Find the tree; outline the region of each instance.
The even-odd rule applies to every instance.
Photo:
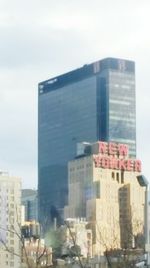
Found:
[[[99,232],[98,236],[99,244],[103,246],[105,249],[104,253],[106,258],[107,262],[109,268],[130,268],[135,267],[136,263],[141,259],[144,254],[144,236],[142,232],[138,232],[138,230],[141,230],[143,226],[142,222],[138,221],[137,221],[135,222],[134,223],[134,229],[130,224],[126,225],[126,229],[124,234],[126,238],[123,242],[124,247],[116,247],[118,238],[117,233],[116,235],[115,231],[112,226],[113,239],[111,239],[111,243],[109,239],[105,239],[103,235],[103,228],[97,224],[98,234]]]
[[[82,259],[81,249],[79,245],[77,244],[76,233],[72,231],[72,229],[69,222],[68,221],[64,221],[64,225],[62,225],[56,229],[52,227],[46,235],[46,242],[48,245],[52,246],[53,250],[53,261],[55,262],[57,258],[61,258],[66,260],[68,259],[73,263],[78,263],[79,267],[83,268],[84,266]],[[69,241],[68,238],[68,231],[69,233]]]
[[[2,246],[1,249],[13,255],[18,257],[20,259],[23,268],[48,268],[52,266],[52,262],[51,264],[50,260],[52,257],[52,252],[45,244],[41,245],[41,239],[37,239],[33,237],[27,240],[22,234],[21,231],[21,227],[22,226],[18,225],[19,228],[16,230],[14,226],[15,225],[11,225],[9,229],[7,228],[0,227],[0,230],[2,230],[14,235],[19,241],[20,245],[20,251],[19,253],[15,251],[12,247],[8,245],[6,241],[2,238],[2,235],[0,238],[0,242]],[[32,250],[32,255],[31,253]]]

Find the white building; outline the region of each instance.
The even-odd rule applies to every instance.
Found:
[[[20,178],[9,176],[9,174],[5,172],[0,172],[0,267],[7,268],[12,267],[16,268],[20,268],[20,259],[21,253],[20,240],[17,236],[20,235],[21,209],[21,182]]]
[[[83,218],[81,219],[69,218],[65,220],[66,224],[60,227],[59,229],[61,236],[60,236],[62,241],[63,241],[62,251],[62,255],[69,254],[71,254],[72,250],[70,250],[74,248],[74,246],[79,246],[81,255],[86,258],[91,257],[92,257],[92,230],[88,228],[88,223]],[[76,249],[74,252],[76,253]]]
[[[52,264],[52,248],[45,245],[45,243],[44,239],[39,239],[29,238],[31,239],[26,239],[24,240],[24,244],[25,248],[23,250],[22,260],[23,262],[22,267],[27,268],[28,268],[27,261],[27,259],[30,264],[30,267],[35,268],[33,267],[37,267],[37,262],[38,264],[39,262],[38,267],[50,267]]]

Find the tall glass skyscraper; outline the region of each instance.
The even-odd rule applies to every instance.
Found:
[[[126,60],[111,58],[106,58],[62,75],[55,77],[43,82],[39,83],[38,114],[38,177],[39,211],[40,219],[44,222],[50,219],[57,218],[61,215],[63,207],[67,204],[68,191],[67,174],[67,162],[75,157],[76,151],[76,144],[83,141],[94,142],[98,140],[119,142],[129,144],[130,148],[130,155],[135,158],[136,152],[136,125],[135,102],[135,67],[134,62]]]

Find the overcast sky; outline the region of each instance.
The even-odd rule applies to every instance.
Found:
[[[136,64],[137,135],[137,154],[143,163],[143,174],[150,179],[150,161],[149,157],[150,145],[149,141],[150,129],[150,36],[150,0],[37,0],[0,0],[0,170],[8,170],[10,174],[22,177],[23,187],[37,187],[37,84],[41,81],[81,66],[106,57],[116,57],[134,60]]]

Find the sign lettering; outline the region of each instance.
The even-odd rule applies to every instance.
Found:
[[[132,159],[127,159],[128,153],[129,150],[127,145],[125,144],[119,144],[111,142],[110,143],[104,142],[99,142],[98,145],[98,154],[93,156],[93,160],[95,164],[95,167],[121,170],[126,171],[130,171],[141,172],[141,162],[140,160]]]

